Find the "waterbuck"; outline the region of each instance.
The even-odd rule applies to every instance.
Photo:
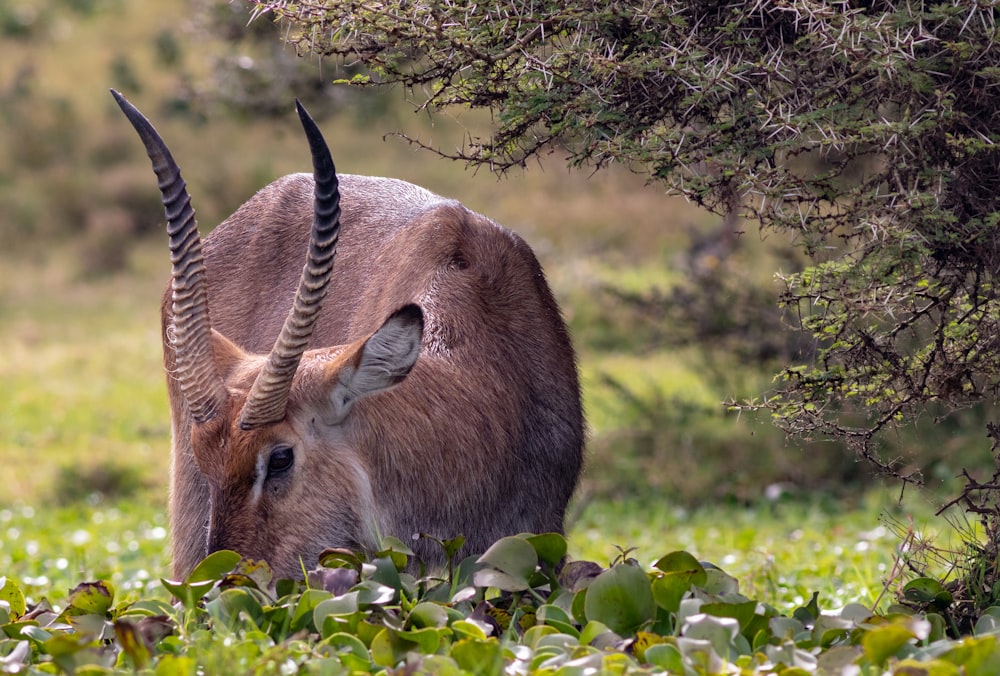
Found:
[[[286,175],[262,189],[201,241],[186,186],[165,143],[146,118],[119,93],[111,91],[150,154],[165,206],[173,273],[162,303],[162,337],[172,422],[171,517],[174,577],[184,578],[207,553],[227,548],[270,564],[277,577],[297,577],[326,547],[377,548],[380,535],[401,537],[431,567],[442,564],[442,550],[428,538],[466,537],[465,554],[479,553],[500,537],[521,532],[559,531],[582,464],[583,425],[577,370],[567,330],[536,258],[521,238],[485,217],[415,185],[393,179],[337,174],[320,130],[299,103],[296,107],[311,150],[315,173]]]

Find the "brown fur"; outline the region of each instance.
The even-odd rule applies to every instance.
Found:
[[[306,252],[312,216],[312,177],[299,174],[284,177],[260,191],[206,238],[204,246],[216,362],[230,392],[227,412],[206,424],[194,426],[174,373],[170,292],[163,298],[162,321],[174,440],[171,498],[174,575],[183,578],[208,551],[225,548],[268,561],[279,576],[297,576],[326,547],[374,547],[378,534],[399,536],[434,566],[442,563],[439,548],[417,534],[467,538],[466,553],[480,552],[499,537],[525,531],[562,531],[565,508],[575,486],[582,461],[583,425],[577,374],[567,331],[535,257],[519,237],[482,216],[414,186],[395,180],[341,175],[342,210],[340,241],[331,283],[308,350],[295,375],[284,422],[244,432],[237,423],[245,397],[291,306]],[[366,341],[398,308],[415,303],[423,310],[422,350],[411,372],[399,385],[357,402],[342,421],[336,421],[330,394],[347,366],[356,367]],[[291,445],[296,461],[286,477],[265,481],[254,500],[255,480],[271,448]]]

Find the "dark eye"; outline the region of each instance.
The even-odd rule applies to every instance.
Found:
[[[290,470],[294,463],[294,453],[292,448],[288,446],[281,446],[274,449],[269,456],[267,469],[268,477],[274,477],[285,473]]]

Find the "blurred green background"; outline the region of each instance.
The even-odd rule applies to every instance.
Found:
[[[151,118],[168,142],[185,175],[204,234],[258,189],[281,174],[309,169],[309,159],[293,110],[293,97],[300,97],[321,124],[341,172],[395,176],[457,199],[519,232],[535,248],[570,324],[582,370],[589,427],[588,469],[570,515],[576,546],[668,542],[669,530],[702,514],[719,523],[748,508],[753,522],[777,510],[804,523],[815,508],[832,517],[853,505],[870,505],[869,488],[889,495],[864,465],[834,443],[785,439],[768,421],[728,412],[722,402],[765,394],[779,365],[808,358],[810,344],[785,329],[773,303],[780,287],[774,275],[802,265],[793,245],[777,236],[763,236],[750,224],[725,224],[623,168],[569,172],[557,154],[519,174],[496,177],[415,149],[392,132],[400,131],[445,151],[488,129],[489,118],[458,110],[432,119],[412,109],[421,92],[360,90],[331,83],[352,70],[294,54],[265,16],[251,23],[245,6],[204,0],[8,0],[0,6],[0,395],[0,537],[6,521],[51,510],[62,519],[120,505],[141,511],[139,530],[162,550],[169,449],[169,421],[159,342],[159,298],[170,270],[155,181],[139,143],[107,92],[119,88]],[[983,411],[971,410],[943,421],[929,419],[884,441],[884,453],[923,473],[933,491],[918,498],[925,513],[962,467],[990,467]],[[33,556],[12,544],[6,562]]]

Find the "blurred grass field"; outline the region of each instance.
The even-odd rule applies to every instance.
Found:
[[[205,232],[261,186],[282,174],[307,169],[308,157],[288,100],[286,115],[267,119],[217,107],[211,117],[177,107],[171,91],[203,92],[213,87],[212,64],[250,48],[242,42],[208,39],[196,29],[215,4],[171,0],[153,4],[112,0],[36,0],[0,7],[0,202],[0,381],[0,573],[26,577],[33,594],[105,573],[133,590],[166,573],[169,421],[160,350],[158,303],[169,269],[154,178],[131,130],[116,109],[106,89],[117,86],[154,119],[184,170]],[[558,155],[503,179],[436,158],[388,135],[398,128],[445,149],[489,121],[460,113],[431,120],[407,111],[400,92],[389,92],[375,115],[370,100],[348,97],[321,122],[342,172],[395,176],[458,199],[520,233],[537,252],[569,322],[579,354],[590,433],[588,469],[572,512],[571,553],[607,563],[617,546],[636,547],[645,560],[682,547],[727,568],[764,599],[791,603],[818,588],[826,599],[874,600],[894,559],[897,538],[879,529],[879,514],[913,515],[920,530],[947,533],[932,517],[933,499],[914,495],[901,507],[852,458],[830,446],[789,443],[768,422],[728,414],[720,402],[763,392],[772,374],[740,363],[734,355],[698,346],[668,348],[656,338],[674,328],[638,317],[607,289],[667,289],[678,281],[677,260],[695,230],[713,227],[718,220],[617,166],[592,175],[568,171]],[[748,231],[742,244],[747,276],[768,284],[781,265],[780,244]],[[956,472],[946,463],[931,478],[941,482]],[[969,445],[970,436],[951,435],[949,443]],[[170,64],[164,54],[169,43],[179,50]],[[315,66],[316,81],[330,80],[330,74]]]

